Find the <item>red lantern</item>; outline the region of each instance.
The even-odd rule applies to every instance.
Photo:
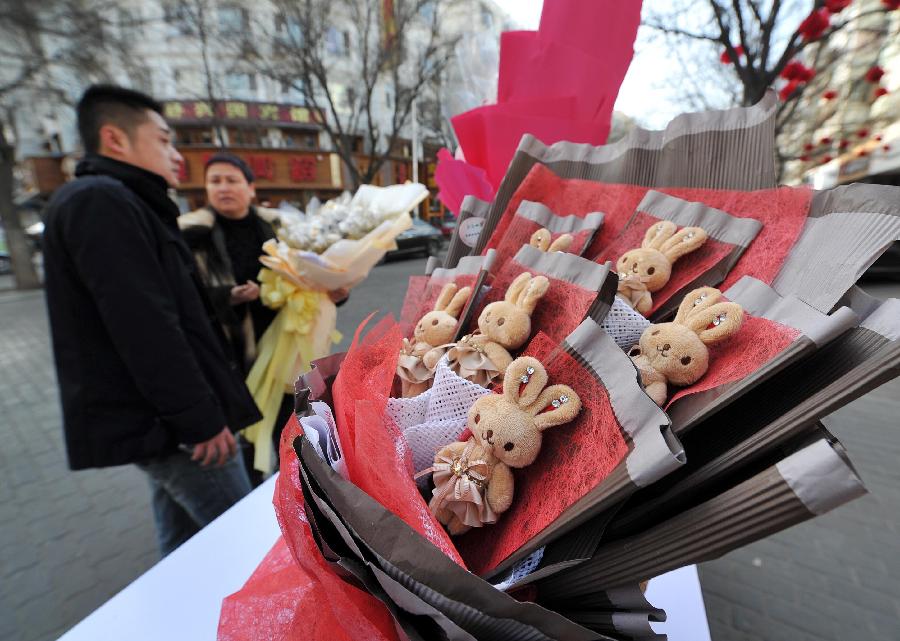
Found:
[[[810,158],[809,155],[805,154],[799,156],[799,160],[803,162],[808,162]]]
[[[900,9],[900,0],[882,0],[882,4],[886,7],[887,10],[893,10]]]
[[[885,73],[883,68],[877,65],[872,67],[866,72],[865,76],[865,80],[871,83],[878,83]]]
[[[831,145],[833,141],[832,140],[831,138],[826,136],[821,139],[820,142],[821,145]]]
[[[803,40],[807,42],[819,39],[830,26],[830,13],[827,8],[821,8],[810,13],[808,17],[802,21],[798,28],[798,32],[803,36]]]
[[[814,69],[806,67],[804,64],[796,60],[792,60],[786,64],[779,76],[789,81],[808,82],[814,77],[816,73]]]
[[[849,141],[845,140],[841,140],[838,145],[839,150],[846,150],[849,146]]]
[[[879,87],[875,90],[874,94],[875,98],[876,99],[885,95],[889,93],[887,89],[883,87]]]
[[[826,164],[832,161],[833,160],[832,156],[828,155],[826,155],[821,158],[821,164]]]
[[[874,140],[878,142],[881,142],[883,139],[883,135],[879,134],[878,134],[874,136]]]
[[[780,90],[779,95],[782,102],[787,101],[794,93],[798,88],[800,84],[798,80],[792,80]]]
[[[883,144],[883,149],[885,152],[889,152],[891,149],[891,145],[887,144],[885,144],[884,146]]]
[[[809,152],[813,150],[815,146],[811,143],[807,143],[803,145],[803,150],[807,152]]]
[[[857,156],[860,157],[864,157],[868,155],[868,153],[866,150],[862,149],[861,149],[857,152]]]
[[[857,131],[857,136],[860,138],[864,138],[868,137],[870,133],[869,129],[865,128],[864,128]]]
[[[720,56],[720,61],[724,64],[732,64],[737,61],[732,59],[731,55],[726,48]],[[745,51],[742,45],[737,45],[733,47],[733,48],[737,56],[740,57],[744,55]]]
[[[822,96],[826,101],[830,101],[836,98],[838,94],[838,92],[834,90],[828,90],[824,92],[823,92]]]

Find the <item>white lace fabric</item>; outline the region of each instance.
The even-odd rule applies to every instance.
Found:
[[[437,365],[432,388],[413,398],[389,398],[386,410],[387,415],[400,429],[404,440],[411,451],[415,474],[432,466],[435,454],[444,446],[457,440],[466,427],[468,411],[477,399],[492,392],[457,376],[449,366],[446,356]]]
[[[638,343],[641,335],[646,328],[650,325],[650,321],[645,318],[638,312],[632,308],[617,295],[612,306],[606,317],[600,324],[607,334],[611,336],[618,346],[626,351]]]

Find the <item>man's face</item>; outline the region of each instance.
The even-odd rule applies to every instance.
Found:
[[[228,163],[213,163],[206,169],[206,189],[208,202],[217,212],[229,218],[241,218],[247,214],[252,200],[255,196],[255,188],[253,183],[249,183],[243,173],[236,167]]]
[[[156,174],[164,178],[170,187],[176,187],[179,183],[179,171],[183,158],[172,145],[172,132],[161,115],[151,110],[147,110],[148,118],[134,129],[132,136],[117,137],[118,147],[115,154],[109,154],[118,159]]]

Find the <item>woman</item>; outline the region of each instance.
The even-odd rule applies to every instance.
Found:
[[[262,266],[259,261],[263,243],[275,237],[276,211],[253,206],[252,202],[256,195],[253,173],[242,159],[230,153],[215,153],[205,164],[205,181],[208,206],[179,217],[179,227],[192,250],[202,279],[215,308],[217,318],[225,331],[236,362],[242,365],[244,377],[248,374],[257,354],[256,345],[277,313],[264,306],[260,299],[260,288],[257,278]],[[292,396],[286,395],[277,419],[274,436],[276,449],[281,430],[293,407]],[[347,299],[347,291],[329,292],[330,299],[339,305]]]

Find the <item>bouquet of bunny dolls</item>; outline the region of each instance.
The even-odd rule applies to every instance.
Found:
[[[771,169],[776,101],[769,95],[757,106],[676,119],[665,132],[642,131],[607,148],[561,142],[548,147],[526,134],[492,203],[464,200],[465,215],[483,218],[477,242],[457,230],[443,265],[411,278],[400,318],[363,322],[347,352],[316,361],[297,380],[297,416],[285,427],[274,503],[284,535],[242,590],[224,601],[219,632],[221,641],[244,639],[660,639],[665,613],[642,592],[641,583],[678,568],[711,559],[853,500],[866,492],[841,445],[820,420],[900,372],[900,300],[874,301],[855,286],[857,278],[900,231],[899,189],[859,184],[814,194],[806,187],[776,187]]]

